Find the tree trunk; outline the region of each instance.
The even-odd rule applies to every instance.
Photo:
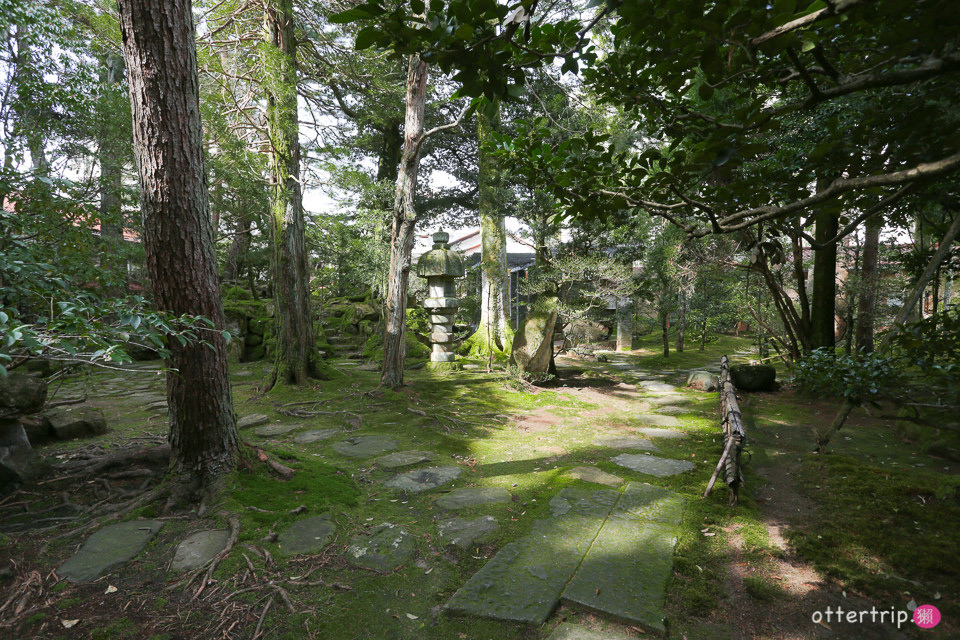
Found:
[[[664,359],[665,358],[669,357],[670,350],[669,337],[668,333],[669,331],[668,313],[662,306],[659,312],[662,336],[663,352]]]
[[[309,278],[300,177],[300,154],[297,91],[296,43],[292,0],[270,0],[265,8],[265,23],[268,53],[265,57],[267,96],[267,122],[270,144],[271,194],[270,221],[275,302],[277,325],[277,351],[270,387],[276,382],[302,385],[311,377],[319,377],[318,354],[316,350],[309,293]]]
[[[203,497],[217,488],[219,479],[236,467],[238,443],[228,372],[226,342],[221,333],[224,323],[217,273],[202,144],[195,39],[190,0],[119,0],[118,4],[132,111],[134,146],[139,176],[147,269],[155,294],[157,307],[176,316],[186,314],[205,316],[213,322],[213,330],[200,332],[202,340],[183,344],[171,339],[166,381],[170,423],[171,470],[180,476],[192,498]]]
[[[407,295],[416,220],[417,216],[414,201],[420,165],[420,148],[424,132],[424,122],[428,68],[427,64],[416,55],[410,55],[405,103],[404,148],[397,179],[392,219],[391,254],[386,303],[384,346],[384,356],[380,385],[396,389],[403,384]]]
[[[108,118],[109,106],[115,88],[123,81],[123,57],[112,53],[105,56],[101,72],[102,96],[101,127],[99,133],[98,150],[100,169],[99,188],[100,192],[99,215],[101,241],[104,247],[101,263],[103,274],[108,280],[106,288],[107,293],[115,296],[124,294],[126,287],[126,266],[123,248],[123,222],[121,197],[122,187],[122,153],[121,148]]]
[[[816,214],[815,242],[826,245],[814,251],[813,301],[811,319],[811,348],[835,348],[836,272],[837,248],[836,243],[828,243],[838,232],[839,216],[832,212],[821,212]]]
[[[623,297],[617,300],[617,351],[628,351],[632,350],[633,323],[633,304],[630,298]]]
[[[879,239],[882,228],[882,219],[877,216],[867,219],[862,259],[860,290],[857,313],[856,328],[856,350],[868,353],[874,351],[874,331],[879,262]]]
[[[252,217],[248,215],[242,215],[237,219],[236,227],[230,248],[227,254],[225,263],[224,280],[228,282],[233,282],[239,277],[244,258],[249,249],[251,240],[252,224]]]
[[[681,291],[678,302],[677,333],[677,337],[676,352],[683,352],[684,348],[684,344],[686,323],[686,304],[687,304],[685,292]]]

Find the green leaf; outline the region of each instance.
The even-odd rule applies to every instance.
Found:
[[[376,44],[382,32],[376,27],[366,27],[360,31],[357,35],[355,43],[355,49],[358,51],[366,49]]]
[[[455,33],[456,37],[461,40],[465,41],[469,40],[473,36],[474,30],[472,26],[468,24],[463,24],[459,27],[458,27]]]

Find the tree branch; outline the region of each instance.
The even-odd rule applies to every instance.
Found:
[[[786,23],[750,40],[751,45],[756,46],[794,30],[806,27],[816,22],[835,16],[869,0],[839,0],[834,3],[828,3],[826,7]]]

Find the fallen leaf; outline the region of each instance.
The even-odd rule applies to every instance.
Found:
[[[418,616],[415,615],[410,613],[406,613],[406,615],[409,619],[414,620],[418,619]]]
[[[817,623],[827,629],[832,631],[832,628],[826,623],[821,620]]]
[[[79,619],[67,620],[61,619],[61,623],[63,627],[69,629],[73,627],[79,623]]]
[[[115,592],[119,590],[115,587],[116,586],[111,585],[109,586],[108,586],[105,592],[105,594],[110,594]]]

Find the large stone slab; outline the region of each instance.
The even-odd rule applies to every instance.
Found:
[[[691,396],[676,394],[666,394],[655,397],[650,397],[644,398],[645,402],[654,407],[672,405],[682,405],[690,403],[692,400]]]
[[[606,500],[576,499],[577,495],[593,496],[589,493],[568,492],[565,498],[570,508],[558,517],[536,522],[530,534],[506,546],[455,593],[445,606],[446,611],[538,625],[542,624],[557,605],[564,588],[594,540],[612,506]],[[611,493],[615,502],[617,493],[605,490],[596,494]]]
[[[229,539],[229,530],[206,530],[192,534],[177,546],[174,556],[170,566],[171,571],[179,572],[199,568],[212,559],[224,549]]]
[[[493,516],[484,516],[476,519],[469,519],[455,518],[439,523],[438,528],[441,541],[448,545],[453,545],[465,549],[475,542],[483,539],[500,527]]]
[[[270,437],[287,434],[302,427],[302,425],[297,423],[291,424],[282,424],[277,424],[262,426],[254,430],[255,435],[262,437]]]
[[[436,504],[446,509],[455,510],[493,503],[504,503],[510,501],[511,495],[506,489],[491,487],[469,487],[455,490],[438,498]]]
[[[582,626],[569,623],[561,623],[546,640],[631,640],[632,636],[628,636],[618,633],[592,630]]]
[[[415,552],[415,542],[411,535],[393,523],[383,523],[371,531],[369,535],[356,536],[347,549],[347,557],[349,562],[357,566],[385,573],[392,572],[412,558]]]
[[[677,387],[667,383],[656,381],[642,381],[638,383],[645,391],[656,392],[673,392],[677,391]]]
[[[660,477],[665,477],[685,472],[693,469],[695,465],[691,461],[669,459],[640,454],[622,454],[612,459],[614,463],[634,471]]]
[[[338,429],[324,429],[320,430],[312,430],[296,435],[293,440],[296,444],[308,444],[328,439],[333,436],[342,432]]]
[[[72,408],[60,408],[44,413],[56,438],[63,440],[102,434],[107,432],[106,420],[103,413],[100,409],[92,407],[76,407]]]
[[[629,449],[636,450],[657,451],[657,447],[648,439],[632,436],[603,435],[594,439],[592,443],[594,446],[618,449]]]
[[[460,467],[454,466],[442,466],[415,470],[400,474],[385,483],[387,488],[405,491],[409,493],[418,493],[439,487],[458,478],[462,471]]]
[[[362,458],[375,456],[397,448],[397,441],[392,438],[381,435],[365,435],[361,436],[355,436],[333,444],[333,449],[339,454],[350,457]]]
[[[321,552],[329,543],[336,529],[336,528],[328,513],[299,520],[294,523],[285,531],[279,535],[278,542],[284,555],[307,554],[313,554]]]
[[[136,556],[146,544],[162,527],[164,522],[155,520],[134,520],[106,526],[91,535],[76,554],[61,565],[57,571],[58,576],[76,582],[89,582],[126,563]]]
[[[587,467],[583,466],[571,469],[564,474],[575,479],[607,486],[616,487],[624,482],[620,477],[605,472],[595,467]]]
[[[262,414],[253,414],[240,418],[237,422],[237,429],[241,430],[267,424],[271,419],[266,415]]]
[[[651,427],[637,429],[636,431],[650,438],[659,438],[678,439],[686,437],[686,433],[682,431],[671,429]]]
[[[420,463],[431,459],[431,454],[425,452],[412,450],[400,451],[392,453],[379,457],[374,461],[381,467],[389,469],[402,467]]]
[[[645,521],[678,527],[682,523],[683,507],[684,502],[682,496],[666,489],[645,483],[633,482],[628,485],[621,496],[616,506],[617,510],[629,513]]]
[[[668,415],[662,415],[651,413],[645,414],[635,414],[631,415],[631,418],[636,421],[641,422],[647,425],[661,427],[679,427],[683,425],[680,420],[674,416]]]

